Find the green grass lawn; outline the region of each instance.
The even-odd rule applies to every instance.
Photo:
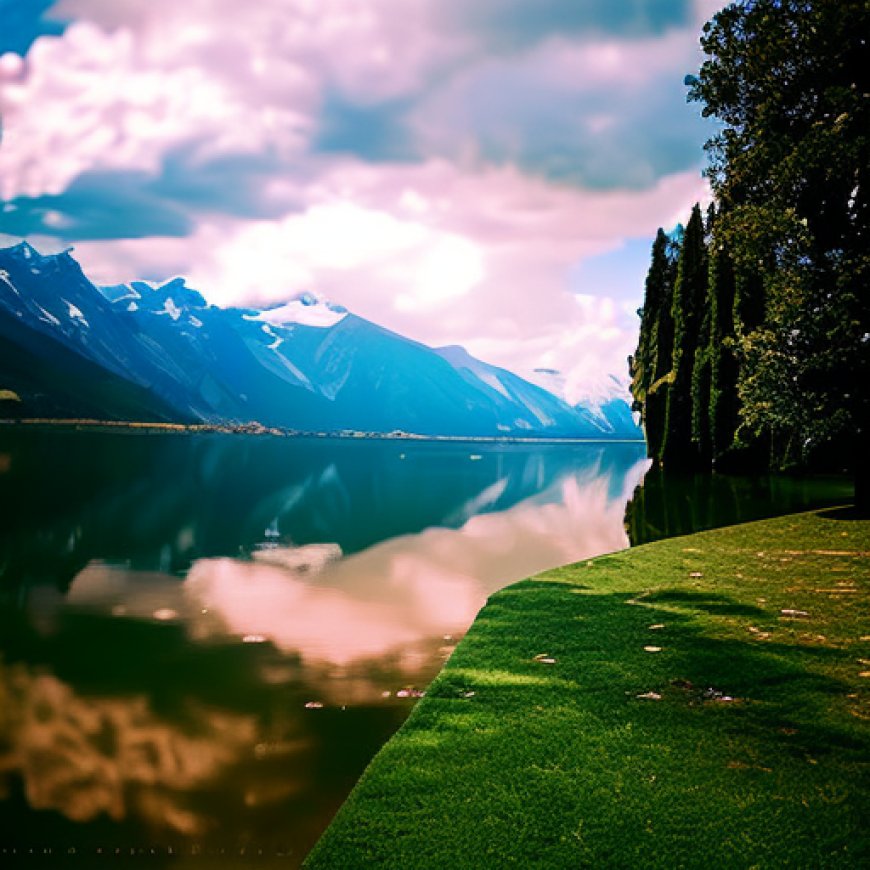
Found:
[[[743,525],[655,543],[538,575],[495,594],[399,733],[379,753],[305,865],[315,868],[663,867],[869,867],[870,848],[870,525],[841,509]]]

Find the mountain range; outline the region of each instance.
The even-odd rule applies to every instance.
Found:
[[[142,281],[99,287],[89,281],[70,252],[44,256],[26,242],[0,250],[0,405],[4,416],[242,425],[254,423],[297,431],[333,433],[351,431],[480,437],[641,438],[619,382],[615,378],[595,400],[572,405],[543,385],[549,376],[546,369],[535,385],[504,369],[484,363],[457,346],[431,348],[390,331],[308,292],[266,309],[216,307],[179,277],[160,285]]]

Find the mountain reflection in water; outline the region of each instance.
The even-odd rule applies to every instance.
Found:
[[[217,864],[244,849],[285,866],[300,862],[370,758],[400,723],[493,591],[540,570],[627,546],[624,507],[647,467],[642,445],[516,445],[309,441],[210,436],[143,436],[33,431],[25,437],[0,432],[0,452],[8,459],[0,476],[0,500],[17,506],[0,540],[0,808],[6,820],[0,838],[3,848],[75,844],[80,851],[121,847],[156,849],[159,855],[209,853]]]

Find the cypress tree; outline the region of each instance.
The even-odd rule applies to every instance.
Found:
[[[673,296],[672,313],[674,333],[670,383],[667,393],[663,442],[660,451],[660,460],[668,466],[690,468],[699,465],[700,454],[692,439],[692,374],[701,330],[707,287],[707,254],[704,236],[704,226],[699,205],[695,204],[687,225],[680,253]]]
[[[631,388],[634,399],[634,409],[640,411],[650,456],[658,457],[662,444],[667,381],[673,350],[673,337],[672,302],[675,273],[675,242],[660,227],[652,247],[650,268],[646,279],[644,304],[640,312],[641,320],[637,351],[630,359],[632,382]]]
[[[708,290],[707,303],[704,307],[697,345],[695,349],[691,378],[691,398],[692,402],[691,425],[691,439],[698,458],[698,464],[708,466],[712,458],[712,442],[711,433],[710,402],[712,390],[712,361],[713,357],[712,338],[713,330],[710,301],[710,290]]]
[[[710,242],[709,255],[708,307],[710,322],[708,353],[710,370],[710,382],[707,411],[709,439],[709,455],[714,463],[732,446],[739,421],[739,407],[737,391],[738,367],[735,350],[734,314],[735,286],[734,266],[727,243],[717,238],[715,230]]]

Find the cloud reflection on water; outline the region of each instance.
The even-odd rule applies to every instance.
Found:
[[[256,742],[257,728],[254,716],[191,705],[188,731],[163,720],[150,709],[146,696],[98,698],[83,696],[54,675],[39,672],[22,665],[5,666],[0,661],[0,696],[4,713],[0,721],[0,738],[5,749],[0,752],[0,774],[16,770],[21,776],[29,805],[35,810],[56,810],[75,822],[88,822],[103,814],[118,822],[133,814],[155,826],[189,835],[200,835],[208,828],[208,820],[189,805],[188,794],[206,787],[221,772],[234,763]]]
[[[384,656],[432,639],[464,633],[489,595],[511,582],[555,566],[629,546],[623,522],[626,502],[648,467],[644,459],[627,470],[620,498],[610,496],[611,481],[590,470],[567,476],[543,492],[501,512],[473,515],[459,529],[435,528],[385,541],[343,559],[331,558],[328,549],[308,548],[275,548],[258,552],[255,561],[225,558],[198,560],[183,582],[150,574],[145,584],[141,575],[103,565],[90,565],[74,579],[68,598],[73,604],[123,607],[125,615],[146,617],[162,611],[178,614],[195,640],[225,636],[268,640],[284,652],[297,654],[305,664],[346,666]]]

